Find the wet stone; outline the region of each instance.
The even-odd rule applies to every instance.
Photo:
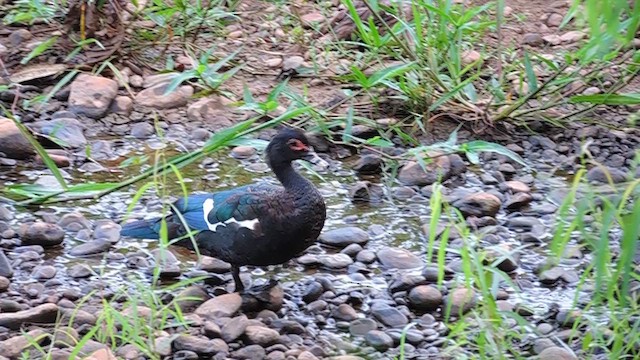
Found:
[[[214,319],[218,317],[229,317],[236,313],[240,308],[242,304],[242,299],[238,293],[232,293],[215,297],[202,304],[196,309],[195,313],[206,319],[210,318]]]
[[[4,277],[5,278],[10,278],[13,276],[14,272],[11,263],[5,254],[4,250],[0,250],[0,276]]]
[[[358,244],[350,244],[345,248],[341,250],[341,253],[345,254],[351,257],[355,257],[359,252],[363,250],[362,248],[363,247]]]
[[[233,357],[242,360],[260,360],[265,358],[266,352],[262,346],[258,345],[250,345],[241,348],[233,353]]]
[[[103,253],[107,251],[111,248],[112,244],[111,242],[103,239],[97,239],[76,246],[69,251],[69,254],[73,256],[86,256],[99,254]]]
[[[342,248],[354,243],[359,244],[364,244],[369,240],[369,236],[367,232],[359,228],[355,227],[345,227],[326,231],[320,235],[319,240],[321,243],[333,246]]]
[[[214,340],[188,335],[180,335],[174,340],[173,344],[174,350],[183,350],[192,351],[200,355],[205,356],[210,356],[214,355],[219,352],[224,352],[228,351],[227,345],[223,342],[217,342]]]
[[[93,118],[100,118],[105,115],[111,103],[116,96],[118,89],[118,85],[116,81],[102,77],[85,74],[80,74],[72,83],[70,89],[69,101],[70,109],[74,114],[83,115]]]
[[[373,174],[377,174],[381,172],[383,162],[381,156],[371,154],[367,154],[360,157],[357,162],[354,166],[354,170],[358,173],[368,175]]]
[[[349,328],[349,332],[354,336],[362,336],[366,335],[369,331],[377,329],[378,325],[374,320],[370,319],[356,319],[350,323]]]
[[[508,210],[517,210],[527,205],[532,202],[533,198],[529,193],[519,192],[510,197],[505,203],[505,208]]]
[[[268,346],[276,343],[279,339],[280,334],[275,330],[266,327],[258,326],[247,326],[245,330],[245,334],[249,342],[253,344],[257,344],[263,346]]]
[[[412,307],[417,309],[424,310],[428,311],[437,309],[441,304],[443,300],[442,294],[439,290],[434,287],[425,285],[421,285],[416,287],[411,290],[408,296],[408,300]]]
[[[0,342],[0,352],[5,360],[8,358],[13,359],[26,358],[20,355],[29,348],[33,347],[34,343],[34,339],[41,339],[36,343],[40,344],[44,342],[46,338],[44,330],[36,329],[28,332],[23,335],[14,336],[5,340]]]
[[[539,354],[539,360],[575,360],[578,358],[567,350],[563,348],[557,346],[553,346],[545,349]]]
[[[553,284],[558,281],[558,280],[564,273],[564,269],[563,269],[559,267],[554,267],[552,268],[544,271],[539,275],[539,279],[541,283],[546,284],[548,285]]]
[[[0,205],[0,221],[9,221],[13,219],[14,217],[12,211],[9,210],[5,205],[1,204]]]
[[[588,171],[586,175],[587,179],[592,182],[609,183],[609,177],[613,183],[619,183],[627,181],[627,174],[623,171],[619,169],[615,168],[606,167],[600,166],[595,166]]]
[[[376,256],[383,266],[387,268],[408,269],[420,267],[424,265],[421,259],[407,250],[398,248],[385,247],[377,252]]]
[[[57,271],[58,270],[54,267],[49,265],[44,265],[34,268],[34,269],[32,273],[32,277],[38,280],[44,280],[51,279],[56,275]]]
[[[152,124],[145,122],[139,122],[141,123],[136,123],[131,126],[131,135],[136,138],[139,139],[144,139],[148,138],[155,133],[155,129]]]
[[[449,158],[446,156],[435,156],[432,162],[426,164],[426,169],[423,169],[421,165],[417,162],[411,161],[404,165],[400,170],[398,174],[398,180],[401,184],[409,186],[421,186],[430,185],[437,181],[446,181],[451,175],[451,166]]]
[[[382,323],[387,326],[392,327],[398,327],[406,325],[408,321],[407,317],[397,309],[388,305],[376,303],[371,309],[372,315]]]
[[[353,259],[348,255],[341,253],[336,254],[328,255],[322,255],[317,258],[320,264],[328,268],[335,269],[339,269],[344,268],[352,264],[353,264]]]
[[[195,286],[190,286],[180,291],[174,300],[183,313],[189,312],[209,299],[209,296],[201,287],[193,285]]]
[[[501,200],[495,195],[488,193],[481,192],[468,195],[459,200],[455,201],[453,204],[457,209],[461,211],[464,216],[474,216],[478,217],[487,216],[495,217],[502,204]]]
[[[373,262],[376,260],[376,256],[375,252],[366,249],[359,252],[356,257],[356,260],[365,264],[368,264]]]
[[[4,292],[7,291],[10,285],[10,281],[8,278],[1,276],[0,277],[0,292]],[[0,309],[1,311],[1,306]]]
[[[351,321],[356,320],[358,316],[356,311],[350,305],[346,304],[340,304],[339,306],[332,311],[332,315],[335,319],[340,320],[347,321]]]
[[[306,287],[303,293],[302,298],[306,303],[310,303],[316,300],[321,296],[324,291],[323,285],[316,281],[313,281]]]
[[[395,273],[392,281],[388,287],[389,292],[392,293],[409,290],[419,285],[424,285],[428,281],[421,275],[415,274],[399,273]]]
[[[446,300],[446,306],[451,308],[451,315],[457,316],[465,313],[475,306],[477,299],[474,289],[459,288],[452,291],[448,296]]]
[[[97,223],[92,236],[96,239],[103,239],[108,241],[112,243],[116,243],[120,238],[121,226],[111,221],[104,221]]]
[[[59,225],[42,222],[36,222],[27,227],[27,229],[21,237],[23,245],[39,245],[46,247],[58,245],[62,243],[65,235],[63,230]]]
[[[207,256],[202,256],[200,263],[198,267],[199,269],[204,270],[208,272],[219,273],[228,273],[231,269],[231,265],[225,261],[215,258]]]
[[[0,313],[0,326],[12,329],[19,329],[24,323],[43,323],[52,324],[56,321],[58,314],[58,306],[54,304],[48,303],[46,304],[40,305],[33,308],[12,313]]]
[[[366,334],[365,339],[368,344],[373,347],[377,350],[381,351],[385,351],[393,346],[393,340],[390,336],[383,332],[378,330],[371,330]]]
[[[241,315],[234,318],[229,321],[222,327],[221,332],[221,338],[228,343],[234,341],[240,337],[244,333],[246,328],[249,324],[249,320],[245,315]]]

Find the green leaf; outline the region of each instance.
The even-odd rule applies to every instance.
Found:
[[[402,64],[390,67],[377,71],[373,74],[367,80],[367,89],[375,86],[384,80],[397,76],[409,70],[414,66],[415,62],[409,62],[411,63]]]
[[[580,95],[574,96],[570,98],[570,102],[575,103],[587,103],[605,105],[635,105],[640,104],[640,94],[634,93],[627,94],[606,94],[584,95]]]
[[[481,152],[492,152],[500,154],[506,156],[512,160],[517,162],[523,166],[528,167],[528,166],[520,156],[514,152],[499,144],[494,143],[480,140],[475,140],[464,144],[463,148],[466,153],[469,159],[469,153],[475,154],[471,156],[477,159],[477,154]]]
[[[198,73],[194,70],[190,70],[185,72],[184,72],[174,77],[174,79],[167,86],[164,93],[163,92],[163,96],[166,96],[178,88],[183,82],[191,79],[198,78]]]
[[[525,50],[524,57],[524,65],[527,78],[527,80],[529,88],[529,93],[533,93],[534,92],[538,89],[537,78],[534,71],[529,57],[527,52]]]
[[[477,152],[471,151],[466,151],[465,154],[467,158],[471,163],[475,165],[479,164],[479,155]]]
[[[353,106],[350,106],[347,113],[346,119],[346,124],[342,137],[342,141],[346,143],[349,143],[352,136],[351,131],[352,133],[352,131],[354,112]]]
[[[364,144],[371,146],[380,147],[386,148],[384,147],[393,147],[395,146],[393,142],[387,140],[380,137],[381,136],[376,136],[365,140]]]
[[[49,49],[57,41],[58,37],[59,36],[54,36],[41,43],[37,46],[24,58],[20,61],[20,64],[24,65],[34,58],[40,55]]]

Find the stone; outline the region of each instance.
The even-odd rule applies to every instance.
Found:
[[[304,24],[308,27],[312,27],[315,24],[322,23],[326,21],[326,19],[321,13],[317,12],[313,12],[301,16],[300,18]]]
[[[150,137],[155,133],[155,129],[153,125],[149,123],[145,122],[138,122],[140,123],[136,123],[131,126],[131,136],[132,136],[138,139],[146,139]]]
[[[602,92],[598,87],[593,86],[585,89],[582,93],[584,95],[593,95],[598,94]]]
[[[416,287],[411,290],[408,296],[409,303],[412,307],[420,310],[424,310],[429,311],[436,310],[442,303],[443,299],[443,295],[439,290],[432,286],[425,285],[421,285]]]
[[[559,267],[553,267],[540,273],[539,277],[539,281],[543,284],[550,285],[556,283],[564,273],[564,269],[563,269]]]
[[[437,181],[446,181],[451,175],[451,166],[449,157],[445,156],[438,156],[438,154],[433,154],[432,161],[426,164],[425,169],[416,161],[411,161],[404,165],[400,170],[397,178],[400,183],[409,186],[423,186],[430,185]]]
[[[83,132],[84,127],[76,118],[59,118],[49,121],[41,121],[34,124],[34,127],[38,128],[40,132],[60,141],[60,143],[67,147],[74,148],[80,148],[86,146],[87,142]]]
[[[10,280],[7,278],[3,276],[0,276],[0,292],[4,292],[8,290],[10,285]]]
[[[32,39],[33,35],[26,29],[20,29],[20,28],[13,31],[12,31],[8,38],[11,45],[18,47],[18,46],[22,45],[27,41]]]
[[[201,287],[193,285],[184,289],[176,296],[174,300],[182,312],[186,313],[191,311],[202,304],[210,298],[206,291],[204,291]]]
[[[233,358],[241,360],[261,360],[265,358],[266,352],[262,346],[258,345],[250,345],[242,347],[233,353]]]
[[[533,201],[533,197],[530,193],[518,192],[508,198],[504,205],[505,209],[510,210],[517,210],[527,205]]]
[[[527,185],[524,183],[520,181],[513,180],[511,181],[506,181],[505,184],[508,190],[514,193],[522,192],[527,193],[531,192],[531,188]]]
[[[225,323],[221,330],[221,338],[228,343],[233,342],[245,333],[246,327],[250,324],[248,319],[245,315],[241,315],[236,317]]]
[[[282,65],[283,61],[282,58],[271,58],[264,61],[265,65],[270,68],[278,68]]]
[[[240,308],[242,304],[242,299],[240,295],[236,293],[232,293],[230,294],[226,294],[215,297],[207,301],[195,310],[195,314],[196,314],[206,319],[213,319],[221,317],[230,317],[236,313]]]
[[[545,349],[539,355],[538,360],[577,360],[578,358],[566,349],[557,346],[553,346]]]
[[[577,42],[581,40],[586,37],[585,33],[581,31],[570,31],[565,33],[560,36],[560,39],[562,43],[572,43]]]
[[[555,27],[559,27],[562,23],[563,19],[563,15],[556,13],[552,13],[548,15],[546,22],[547,26]]]
[[[354,170],[359,173],[365,175],[378,174],[382,171],[383,159],[378,155],[371,154],[367,154],[360,157],[354,166]]]
[[[61,244],[63,242],[65,233],[63,229],[58,225],[44,222],[35,222],[27,227],[21,237],[22,243],[24,245],[40,245],[44,247],[49,247]]]
[[[356,319],[350,323],[349,328],[349,332],[354,336],[362,336],[366,335],[369,331],[377,329],[378,325],[374,320],[370,319]]]
[[[31,276],[37,280],[46,280],[51,279],[56,275],[57,271],[57,270],[54,266],[48,265],[40,265],[42,266],[37,266],[33,271],[31,275]]]
[[[421,259],[409,251],[405,249],[386,247],[384,247],[378,251],[376,255],[381,264],[386,268],[409,269],[421,267],[424,265]]]
[[[298,356],[297,360],[319,360],[319,358],[309,351],[302,351]]]
[[[555,344],[551,339],[545,338],[539,338],[534,341],[533,347],[533,351],[535,354],[539,354],[543,352],[545,349],[556,346],[555,345]]]
[[[26,323],[40,323],[51,324],[55,323],[58,316],[58,305],[50,303],[46,303],[29,309],[11,313],[0,313],[0,326],[11,329],[16,330]]]
[[[23,335],[14,336],[0,342],[0,353],[2,357],[11,359],[26,358],[19,356],[24,352],[35,344],[41,344],[48,340],[48,337],[44,331],[39,329],[35,329],[30,331]]]
[[[393,347],[394,343],[392,337],[383,332],[378,330],[371,330],[366,334],[365,339],[368,344],[374,348],[379,351],[385,351],[392,347]]]
[[[324,244],[329,245],[336,247],[343,248],[351,244],[357,243],[361,245],[365,243],[369,240],[369,236],[367,232],[359,228],[355,227],[344,227],[323,232],[319,237],[319,241]]]
[[[356,311],[350,305],[346,304],[340,304],[338,307],[334,308],[331,314],[335,319],[345,321],[351,321],[356,320],[358,316]]]
[[[538,46],[543,45],[544,41],[542,37],[539,33],[525,33],[523,36],[522,40],[522,44],[534,46]]]
[[[322,255],[318,256],[318,262],[322,265],[328,268],[333,269],[339,269],[344,268],[352,264],[353,264],[353,259],[349,255],[341,253],[336,253],[338,254]]]
[[[109,250],[113,245],[110,241],[102,239],[98,239],[96,240],[92,240],[74,247],[68,253],[73,256],[86,256],[100,254],[105,252]]]
[[[255,154],[257,150],[253,147],[249,146],[238,146],[233,148],[231,152],[231,156],[237,159],[245,159],[249,158]]]
[[[90,277],[93,273],[92,269],[87,265],[83,264],[75,264],[67,270],[68,275],[72,277],[73,278],[85,278]]]
[[[379,321],[385,325],[391,327],[401,327],[407,324],[408,320],[406,316],[397,309],[388,305],[384,304],[373,304],[371,311],[372,315]]]
[[[181,275],[181,270],[179,266],[179,261],[177,258],[170,250],[161,248],[157,248],[151,252],[154,257],[155,263],[160,269],[160,277],[165,278],[173,278],[177,277]],[[151,267],[149,270],[152,271]]]
[[[474,63],[481,60],[482,59],[482,55],[478,52],[474,50],[465,50],[461,55],[461,60],[462,64],[466,66]]]
[[[202,121],[216,130],[227,127],[232,125],[232,121],[229,119],[229,115],[234,110],[231,106],[231,101],[221,96],[214,96],[199,100],[188,107],[187,114],[188,119],[192,121]]]
[[[133,101],[130,97],[126,96],[116,96],[110,106],[109,111],[116,114],[121,114],[126,116],[130,115],[133,110]]]
[[[266,327],[260,326],[255,326],[251,325],[246,327],[245,334],[248,340],[251,344],[255,344],[260,345],[264,347],[269,346],[275,344],[279,340],[280,334],[275,330]]]
[[[205,338],[189,335],[179,335],[173,342],[173,346],[175,350],[181,350],[192,351],[202,356],[212,356],[220,352],[224,352],[228,351],[227,345],[223,342],[218,342]]]
[[[10,278],[12,277],[14,272],[11,263],[7,257],[4,251],[0,249],[0,276],[6,278]]]
[[[104,221],[101,221],[97,223],[94,229],[93,237],[96,239],[103,239],[108,241],[112,243],[116,243],[120,239],[120,235],[121,227],[120,225],[108,220]]]
[[[474,289],[461,288],[457,288],[450,293],[447,297],[446,302],[446,307],[450,309],[450,315],[458,316],[467,312],[473,308],[476,305],[477,299]]]
[[[302,66],[304,62],[304,58],[296,55],[297,56],[290,56],[284,59],[282,67],[284,71],[296,70]]]
[[[559,35],[555,34],[548,34],[550,35],[546,35],[542,38],[544,42],[548,44],[553,46],[561,44],[562,41]]]
[[[484,192],[479,192],[468,195],[459,200],[455,201],[453,204],[463,215],[480,217],[487,216],[495,217],[501,207],[502,203],[498,197],[492,194]]]
[[[587,180],[591,182],[608,183],[611,181],[614,183],[621,183],[627,181],[627,174],[623,171],[619,169],[603,166],[595,166],[588,171],[586,175]]]
[[[365,249],[359,252],[356,257],[356,260],[365,264],[369,264],[374,262],[376,259],[376,255],[373,251]]]
[[[354,243],[349,245],[343,249],[342,248],[341,253],[345,254],[351,257],[355,257],[359,252],[363,250],[362,246],[359,245]]]
[[[70,87],[69,104],[69,110],[77,115],[84,115],[88,117],[98,119],[103,117],[107,112],[111,103],[117,95],[118,85],[116,81],[99,76],[82,73],[75,78]]]
[[[134,102],[139,105],[157,109],[170,109],[184,106],[187,104],[188,100],[193,94],[193,87],[189,86],[180,86],[166,95],[165,94],[169,84],[167,83],[161,83],[154,86],[144,89],[136,95]]]
[[[35,152],[29,141],[22,134],[19,129],[12,120],[0,116],[0,153],[11,159],[16,159],[20,160],[29,158],[35,154]]]
[[[427,283],[427,281],[424,276],[417,274],[409,274],[400,272],[393,275],[394,276],[392,281],[388,287],[388,292],[393,293],[403,291],[407,291],[419,285],[423,285]]]
[[[520,257],[519,252],[511,250],[511,248],[506,244],[501,244],[497,246],[487,250],[487,261],[492,263],[497,261],[496,267],[504,272],[509,273],[515,271],[519,266],[519,261]]]
[[[78,224],[81,228],[88,229],[92,228],[91,224],[82,214],[75,212],[63,215],[61,219],[59,220],[57,224],[64,229],[69,231],[74,224]]]
[[[202,256],[198,268],[205,271],[210,272],[222,274],[223,273],[228,273],[231,269],[231,264],[219,259],[207,256]]]

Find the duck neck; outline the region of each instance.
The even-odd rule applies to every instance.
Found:
[[[310,183],[309,181],[294,170],[291,163],[285,163],[283,164],[279,164],[273,169],[277,179],[281,182],[285,189],[290,190],[295,190],[299,189],[301,190],[307,187]]]

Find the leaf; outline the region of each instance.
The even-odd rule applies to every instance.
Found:
[[[402,64],[390,67],[377,71],[373,74],[367,79],[367,89],[375,86],[382,81],[387,79],[393,77],[397,76],[409,70],[414,66],[415,62],[409,62],[411,63]]]
[[[471,151],[466,151],[465,154],[467,158],[471,163],[475,165],[479,164],[479,155],[477,152]]]
[[[386,147],[395,147],[394,143],[385,139],[383,139],[379,136],[375,136],[366,140],[364,143],[370,146],[381,147],[385,148]]]
[[[584,95],[580,95],[574,96],[570,98],[570,102],[575,103],[587,103],[605,105],[635,105],[640,104],[640,94],[636,93],[631,93],[627,94],[606,94]]]
[[[168,84],[163,95],[164,96],[168,95],[169,94],[178,88],[183,82],[194,78],[198,78],[198,73],[194,70],[189,70],[178,75]]]
[[[354,111],[353,106],[350,106],[347,113],[346,120],[346,124],[342,137],[342,141],[346,143],[349,143],[351,138],[352,138],[351,132],[352,132],[353,121]]]
[[[538,89],[537,78],[534,71],[529,57],[527,52],[525,50],[524,57],[524,64],[527,80],[527,81],[529,88],[529,93],[533,93],[534,92]]]
[[[470,155],[476,160],[479,152],[492,152],[500,154],[506,156],[511,159],[526,167],[529,167],[520,156],[514,152],[499,144],[489,142],[481,140],[475,140],[464,144],[462,148],[463,148],[469,159],[469,153],[473,154],[475,155]]]
[[[54,36],[41,43],[37,46],[24,58],[20,61],[20,64],[24,65],[34,58],[40,55],[46,51],[57,41],[58,37],[59,36]]]

